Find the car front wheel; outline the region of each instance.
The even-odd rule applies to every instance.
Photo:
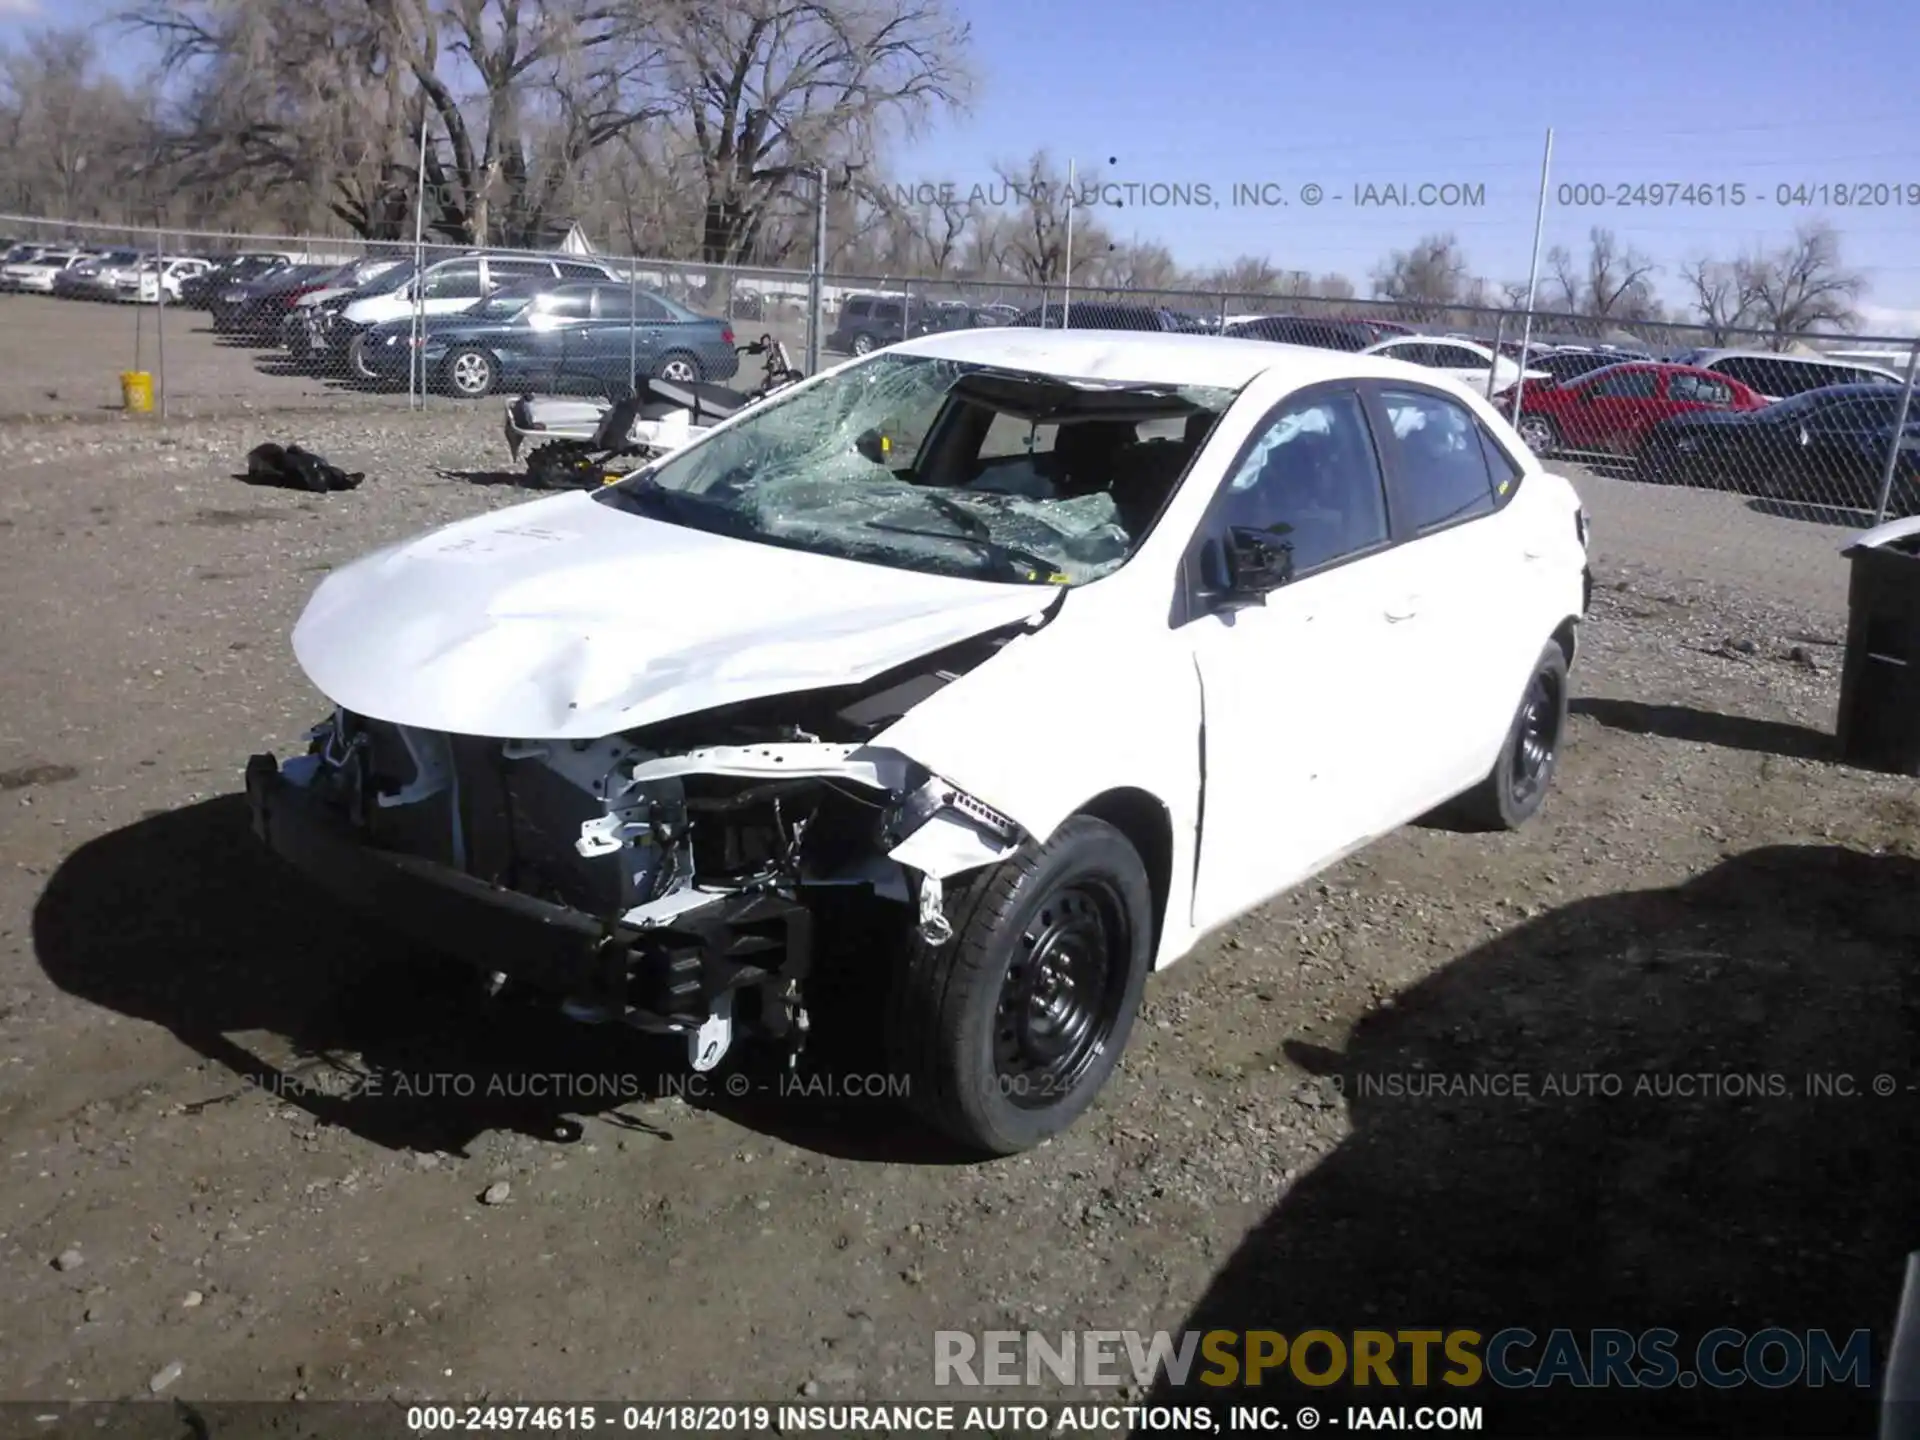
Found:
[[[474,347],[464,347],[457,350],[447,358],[442,372],[451,391],[460,398],[471,399],[483,398],[492,392],[497,382],[498,370],[493,357],[485,351]]]
[[[1463,798],[1462,815],[1474,829],[1513,831],[1531,819],[1541,808],[1557,766],[1567,724],[1569,705],[1568,663],[1566,655],[1557,642],[1549,642],[1538,659],[1497,760],[1490,774]]]
[[[892,1067],[908,1084],[910,1104],[925,1120],[968,1149],[992,1155],[1017,1154],[1068,1128],[1090,1104],[1115,1068],[1132,1028],[1151,963],[1153,916],[1150,881],[1138,853],[1121,832],[1097,818],[1071,818],[1049,841],[948,886],[945,905],[954,933],[940,946],[917,938],[893,982],[886,1032]]]
[[[1534,454],[1544,456],[1558,449],[1560,442],[1558,427],[1552,419],[1543,415],[1523,414],[1516,428],[1522,439]]]
[[[851,353],[855,356],[864,356],[870,354],[875,348],[875,343],[872,335],[861,333],[854,337],[851,346]]]

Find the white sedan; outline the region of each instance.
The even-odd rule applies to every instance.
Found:
[[[46,251],[29,260],[0,267],[0,288],[35,293],[52,293],[57,275],[92,258],[88,253],[77,251]]]
[[[1183,334],[961,330],[898,344],[800,383],[622,481],[468,519],[370,555],[322,580],[292,635],[294,656],[333,709],[296,759],[254,755],[245,775],[257,834],[347,904],[373,907],[401,935],[470,960],[491,984],[550,990],[572,1016],[683,1036],[696,1071],[717,1066],[737,1038],[798,1048],[810,1005],[858,992],[886,996],[876,1029],[902,1087],[929,1121],[975,1152],[1015,1153],[1068,1126],[1119,1061],[1149,972],[1188,956],[1206,935],[1379,837],[1444,805],[1489,828],[1518,827],[1540,808],[1560,755],[1588,576],[1586,518],[1571,484],[1543,467],[1488,404],[1414,366],[1337,352]]]
[[[1483,396],[1489,394],[1489,377],[1492,377],[1491,393],[1497,394],[1518,382],[1523,373],[1516,362],[1474,341],[1452,337],[1414,335],[1394,337],[1367,347],[1362,353],[1378,355],[1445,372]],[[1546,371],[1530,369],[1524,372],[1528,381],[1551,379]]]
[[[128,272],[115,283],[123,297],[137,303],[156,304],[161,301],[163,287],[166,303],[177,304],[180,300],[182,283],[190,278],[206,274],[212,267],[212,262],[196,257],[179,257],[162,261],[149,260],[141,265],[137,271]]]

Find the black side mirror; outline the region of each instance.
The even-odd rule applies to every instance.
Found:
[[[862,457],[876,464],[886,465],[890,458],[890,439],[876,429],[869,429],[861,434],[855,441],[855,448]]]
[[[1259,598],[1289,583],[1293,577],[1293,546],[1283,537],[1289,527],[1278,526],[1271,529],[1231,527],[1227,541],[1229,595],[1245,599]]]

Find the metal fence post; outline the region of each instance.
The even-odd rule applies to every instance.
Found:
[[[629,362],[627,368],[627,382],[633,392],[637,394],[638,390],[637,357],[638,305],[637,255],[630,255],[628,267],[629,289]],[[630,242],[630,249],[636,248]]]
[[[1519,364],[1521,374],[1514,387],[1511,422],[1517,424],[1522,407],[1526,383],[1525,376],[1529,355],[1542,245],[1554,135],[1553,129],[1549,127],[1546,134],[1537,210],[1532,260],[1530,269]]]
[[[1916,372],[1920,370],[1920,340],[1915,340],[1911,349],[1902,392],[1888,446],[1878,496],[1875,519],[1875,525],[1884,523],[1892,497],[1893,486],[1895,482],[1916,380]]]
[[[160,418],[166,420],[168,413],[168,386],[164,343],[165,323],[165,252],[164,231],[156,231],[155,263],[157,303],[156,318],[157,370]],[[138,281],[136,269],[135,299],[136,307],[140,305]]]
[[[824,166],[818,166],[812,172],[815,183],[815,208],[813,245],[808,286],[809,301],[806,350],[808,375],[816,374],[820,371],[823,336],[824,275],[826,266],[827,218],[827,173]]]
[[[1504,312],[1496,317],[1495,333],[1492,345],[1493,360],[1489,368],[1486,394],[1488,399],[1492,400],[1497,391],[1498,364],[1504,356],[1502,348],[1507,317]]]

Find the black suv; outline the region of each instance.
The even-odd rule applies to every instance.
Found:
[[[834,352],[863,356],[879,348],[901,342],[906,338],[907,311],[910,302],[905,297],[873,294],[859,294],[848,297],[841,310],[836,329],[826,342],[825,348]]]
[[[1182,331],[1183,327],[1178,319],[1165,309],[1143,305],[1092,300],[1068,302],[1062,315],[1063,306],[1057,302],[1027,309],[1012,323],[1022,327],[1061,328],[1064,318],[1067,328],[1086,329],[1152,331],[1169,333]]]

